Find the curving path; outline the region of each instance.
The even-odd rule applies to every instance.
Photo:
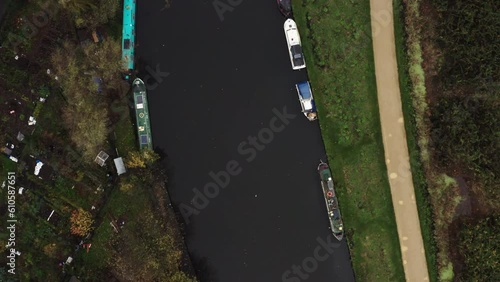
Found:
[[[429,281],[428,273],[416,202],[415,198],[404,124],[398,76],[394,32],[392,0],[370,0],[372,24],[372,31],[376,78],[379,107],[385,155],[400,243],[406,281]]]

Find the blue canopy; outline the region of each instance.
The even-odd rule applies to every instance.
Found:
[[[310,85],[308,81],[304,81],[297,84],[299,90],[299,94],[301,95],[303,99],[307,99],[311,98],[311,90]]]

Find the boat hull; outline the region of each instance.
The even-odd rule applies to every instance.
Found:
[[[320,177],[322,189],[323,191],[331,229],[334,236],[337,240],[342,241],[344,233],[343,226],[342,218],[341,216],[337,198],[335,193],[332,176],[329,167],[325,162],[321,162],[317,169]]]
[[[141,79],[137,78],[133,81],[132,88],[133,86],[134,104],[136,115],[136,124],[139,141],[139,146],[141,150],[146,148],[153,149],[152,138],[149,116],[148,102],[147,98],[146,87],[144,83]]]
[[[292,67],[293,70],[297,70],[304,69],[306,65],[302,49],[300,35],[297,28],[295,21],[291,19],[287,19],[284,24],[284,29],[288,50],[289,55]]]
[[[305,81],[298,83],[295,85],[299,100],[300,101],[301,109],[304,115],[309,121],[313,121],[317,119],[317,112],[315,102],[313,96],[311,87],[308,81]]]

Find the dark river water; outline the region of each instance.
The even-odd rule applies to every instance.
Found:
[[[344,239],[340,244],[330,233],[325,204],[316,168],[320,159],[326,160],[318,122],[309,122],[300,112],[300,108],[294,84],[307,78],[306,71],[291,71],[283,29],[284,19],[278,11],[274,0],[236,0],[214,2],[231,9],[219,16],[212,1],[173,0],[170,9],[164,9],[165,1],[138,1],[137,18],[137,57],[142,77],[150,88],[149,97],[154,143],[168,155],[169,188],[173,202],[185,217],[188,248],[201,280],[229,282],[244,281],[283,281],[287,282],[310,281],[354,281],[348,249]]]

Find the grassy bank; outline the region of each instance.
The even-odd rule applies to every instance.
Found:
[[[135,128],[130,121],[127,96],[112,104],[111,111],[120,117],[114,125],[115,147],[125,159],[128,172],[119,178],[119,182],[108,195],[106,205],[101,209],[97,218],[100,222],[92,237],[92,250],[88,252],[80,252],[76,258],[80,265],[71,270],[80,277],[93,281],[109,279],[112,275],[120,280],[190,282],[197,281],[189,274],[192,270],[184,248],[183,239],[180,234],[173,210],[168,207],[164,174],[157,163],[150,162],[145,159],[143,165],[137,165],[142,162],[127,162],[132,158],[131,153],[136,152],[136,143]],[[137,157],[143,160],[137,152]],[[113,222],[115,227],[109,225]]]
[[[422,235],[425,249],[430,281],[437,281],[437,276],[436,245],[433,234],[433,225],[431,204],[428,191],[427,183],[421,161],[421,154],[417,143],[418,137],[415,112],[411,93],[411,81],[409,77],[409,66],[406,45],[406,37],[404,23],[404,13],[402,0],[394,0],[394,23],[399,80],[404,117],[411,168],[419,216]]]
[[[336,183],[345,224],[354,270],[358,281],[405,281],[395,219],[385,163],[378,108],[371,34],[369,2],[323,1],[295,1],[294,6],[294,14],[304,42],[304,50],[308,65],[308,72],[317,101],[323,138]]]
[[[0,141],[13,143],[15,147],[13,153],[19,160],[16,164],[4,156],[0,156],[0,183],[7,177],[7,172],[16,172],[16,181],[11,188],[0,189],[0,197],[4,199],[14,191],[15,197],[15,213],[0,205],[2,220],[17,218],[15,248],[23,254],[16,259],[16,276],[7,273],[7,257],[0,258],[0,281],[68,281],[73,274],[83,281],[108,281],[112,280],[192,282],[193,271],[173,211],[168,204],[165,175],[161,167],[149,157],[147,161],[130,164],[130,153],[139,150],[129,107],[128,83],[122,81],[120,74],[120,42],[104,35],[104,41],[97,44],[80,45],[76,37],[75,28],[78,22],[90,30],[96,25],[104,30],[103,34],[119,34],[121,25],[121,16],[118,10],[119,1],[89,1],[97,5],[77,6],[49,1],[51,6],[39,6],[39,1],[23,1],[12,2],[0,29],[0,37],[6,42],[0,54]],[[113,160],[116,156],[115,151],[125,158],[127,173],[117,177]],[[28,34],[26,29],[43,18],[42,10],[59,11],[50,14],[50,21]],[[110,155],[103,168],[92,161],[101,149]],[[7,241],[9,232],[0,231],[0,252],[8,254]],[[16,61],[8,43],[9,39],[19,39]],[[97,95],[93,76],[102,78],[102,92]],[[33,175],[37,159],[45,163],[38,176]],[[28,126],[27,119],[30,115],[37,119],[36,125]],[[91,243],[91,248],[87,250],[82,246],[75,250],[75,245]],[[24,141],[17,140],[18,132],[24,133]],[[85,15],[84,19],[73,20],[80,14]],[[95,146],[91,151],[87,145]]]

